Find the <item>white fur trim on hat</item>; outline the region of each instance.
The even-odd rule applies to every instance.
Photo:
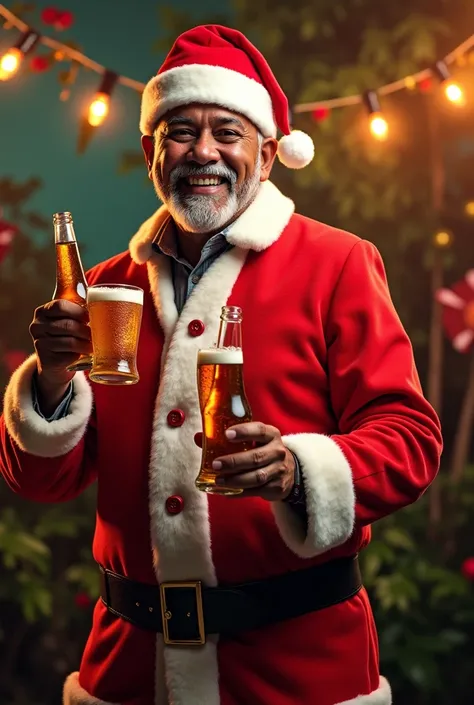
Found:
[[[384,677],[380,677],[379,687],[374,691],[368,694],[358,696],[347,701],[337,704],[340,705],[392,705],[392,697],[390,685]]]
[[[36,356],[32,355],[14,372],[6,390],[4,402],[5,424],[10,435],[21,450],[36,456],[48,458],[58,457],[67,453],[77,445],[85,433],[92,410],[93,399],[92,390],[83,372],[77,372],[73,379],[74,394],[67,416],[50,422],[40,416],[34,409],[32,393],[32,379],[37,367]]]
[[[311,137],[307,134],[299,130],[293,130],[290,135],[286,135],[281,138],[278,145],[278,157],[282,164],[288,168],[295,169],[299,169],[308,165],[314,157],[314,144]]]
[[[272,506],[276,522],[281,536],[289,548],[300,557],[307,558],[319,555],[346,542],[353,532],[355,513],[355,495],[351,468],[341,449],[331,437],[317,433],[303,433],[283,436],[283,442],[296,456],[300,464],[305,492],[308,523],[307,529],[296,512],[285,502],[274,502]]]
[[[275,137],[277,132],[270,95],[264,86],[252,79],[238,72],[218,66],[193,64],[174,68],[157,75],[148,82],[143,93],[141,108],[140,129],[143,135],[152,135],[159,119],[166,113],[178,107],[193,103],[218,105],[245,116],[260,130],[265,137]]]

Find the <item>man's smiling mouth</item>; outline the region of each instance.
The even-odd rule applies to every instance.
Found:
[[[191,176],[186,178],[187,185],[196,186],[215,186],[220,185],[226,181],[223,177],[217,176],[205,176],[201,177]]]

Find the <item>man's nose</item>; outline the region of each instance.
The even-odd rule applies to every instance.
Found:
[[[201,165],[205,165],[211,163],[217,163],[220,159],[220,154],[215,140],[213,136],[208,134],[203,133],[195,140],[192,147],[189,151],[186,160],[195,162]]]

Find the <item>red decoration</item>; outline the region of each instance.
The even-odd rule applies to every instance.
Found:
[[[86,610],[92,605],[92,601],[88,594],[84,592],[81,592],[75,595],[74,601],[77,607],[82,610]]]
[[[7,371],[10,375],[25,361],[28,356],[28,354],[21,350],[9,350],[3,354],[3,362],[5,367]]]
[[[49,7],[44,9],[41,13],[41,19],[44,24],[49,25],[54,25],[60,16],[61,15],[61,11],[54,7]]]
[[[330,109],[326,107],[322,107],[315,109],[312,113],[312,115],[313,119],[317,122],[322,122],[328,118],[330,114]]]
[[[30,64],[30,69],[33,71],[38,73],[46,71],[49,67],[49,61],[47,57],[40,55],[32,57]]]
[[[433,81],[431,77],[427,77],[419,82],[418,85],[419,91],[423,93],[426,93],[430,91],[432,87],[433,83]]]
[[[471,350],[474,342],[474,270],[469,270],[465,275],[464,279],[454,284],[450,289],[446,288],[441,289],[436,292],[435,298],[443,307],[443,327],[455,350],[462,353],[466,353]]]
[[[461,571],[464,577],[469,581],[474,582],[474,557],[471,557],[464,560],[461,567]]]
[[[65,30],[70,28],[74,21],[74,16],[72,12],[61,10],[55,7],[48,7],[43,10],[41,14],[41,19],[44,24],[52,26],[59,31]]]
[[[11,224],[7,222],[0,219],[0,262],[4,259],[9,249],[14,236],[16,232],[16,228]]]
[[[74,21],[74,17],[72,12],[68,11],[62,11],[57,19],[54,23],[55,29],[60,31],[69,29],[73,25]]]

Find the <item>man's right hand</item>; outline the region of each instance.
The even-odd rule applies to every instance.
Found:
[[[37,383],[40,407],[43,413],[47,416],[53,413],[66,392],[70,382],[75,373],[68,371],[67,367],[75,361],[82,353],[89,354],[92,350],[90,330],[88,324],[88,310],[77,304],[62,299],[52,301],[36,309],[33,320],[29,328],[34,344],[37,357]]]

